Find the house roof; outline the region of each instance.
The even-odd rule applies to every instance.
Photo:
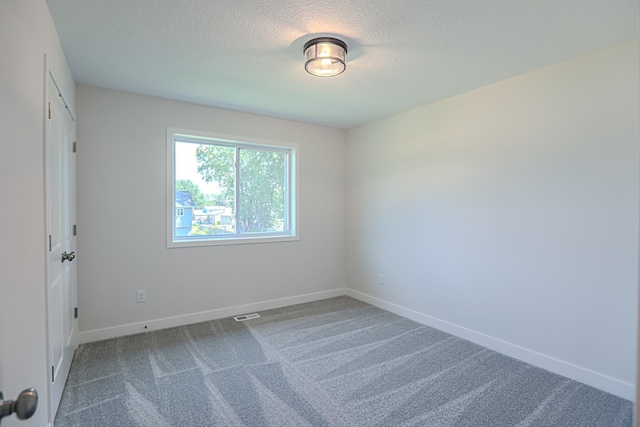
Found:
[[[555,0],[537,1],[485,0],[249,0],[245,1],[217,0],[47,0],[76,83],[227,108],[346,129],[552,64],[638,36],[638,0]],[[330,78],[313,77],[304,71],[303,44],[316,36],[336,36],[348,44],[347,70],[339,76]]]
[[[176,203],[176,207],[194,207],[195,205],[192,199],[191,195],[189,191],[176,191],[175,193]]]

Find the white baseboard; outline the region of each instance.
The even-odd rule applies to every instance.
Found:
[[[337,288],[337,289],[260,302],[211,310],[189,314],[157,319],[105,328],[78,332],[79,345],[81,344],[135,334],[148,331],[163,329],[235,316],[252,312],[277,308],[324,299],[346,295],[346,288]]]
[[[415,321],[435,328],[470,341],[514,358],[599,389],[631,401],[635,401],[635,385],[631,384],[552,357],[484,334],[416,311],[372,296],[347,288],[346,295]]]

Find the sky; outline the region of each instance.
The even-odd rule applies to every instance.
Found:
[[[190,180],[197,185],[198,185],[203,194],[219,194],[221,189],[214,183],[207,183],[203,181],[201,176],[197,171],[197,162],[195,153],[199,144],[190,143],[176,142],[175,147],[175,166],[176,180]]]

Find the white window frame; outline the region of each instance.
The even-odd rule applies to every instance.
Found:
[[[298,195],[298,164],[299,148],[298,144],[264,139],[209,132],[167,127],[167,247],[170,248],[258,243],[294,241],[299,240]],[[273,149],[277,151],[286,151],[289,157],[287,191],[288,199],[285,208],[286,223],[288,223],[288,230],[280,233],[253,233],[249,235],[238,234],[228,235],[189,236],[184,238],[175,238],[175,178],[175,139],[188,142],[232,146],[242,148]],[[238,215],[237,208],[235,214]]]

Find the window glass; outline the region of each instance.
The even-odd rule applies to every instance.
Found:
[[[275,232],[282,232],[286,230],[285,197],[287,187],[286,182],[286,154],[278,152],[250,149],[239,149],[240,162],[238,194],[239,200],[239,225],[241,232],[250,233]]]

